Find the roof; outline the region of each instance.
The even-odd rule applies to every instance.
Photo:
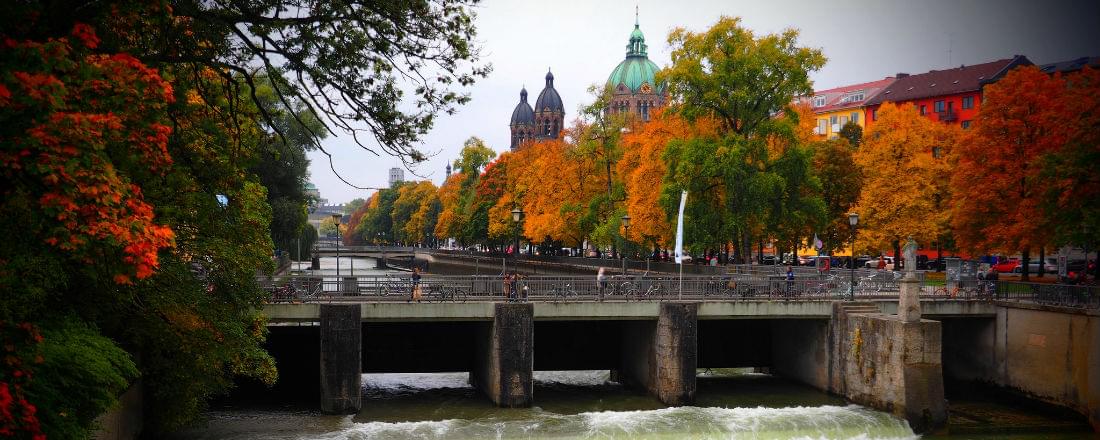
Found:
[[[656,84],[655,76],[659,69],[657,65],[648,59],[644,36],[638,24],[636,15],[636,22],[630,35],[625,59],[617,65],[608,78],[607,84],[613,88],[617,88],[621,84],[626,86],[633,95],[639,93],[641,86],[647,83],[653,88],[653,93],[662,94],[665,88],[663,84]]]
[[[814,113],[821,113],[850,108],[855,108],[863,106],[866,102],[873,98],[880,92],[896,80],[892,77],[887,77],[881,80],[850,85],[823,90],[815,91],[814,97],[819,97],[824,96],[826,100],[825,105],[811,108]],[[859,92],[862,92],[863,99],[850,99],[858,97]]]
[[[980,90],[985,84],[998,80],[1014,67],[1033,64],[1025,57],[1018,55],[1014,57],[970,66],[965,65],[945,70],[933,70],[926,73],[912,75],[898,74],[898,78],[875,97],[867,101],[864,105],[874,105],[889,101],[893,102],[914,100],[938,96],[942,96]]]
[[[1080,70],[1087,66],[1094,68],[1100,68],[1100,56],[1095,57],[1084,57],[1041,65],[1040,68],[1044,73],[1052,74],[1058,72],[1065,73]]]
[[[535,111],[558,111],[564,113],[564,107],[560,96],[553,85],[554,77],[549,70],[545,77],[546,83],[545,87],[537,98],[535,106]]]
[[[534,124],[534,113],[527,101],[527,92],[525,88],[522,88],[520,95],[520,101],[515,108],[511,117],[510,125],[527,124]]]

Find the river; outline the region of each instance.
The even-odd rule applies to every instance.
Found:
[[[645,393],[610,382],[608,371],[535,371],[535,406],[526,410],[497,408],[467,383],[468,373],[363,374],[363,408],[357,415],[337,416],[319,414],[316,402],[274,402],[235,398],[217,403],[207,414],[207,421],[176,434],[175,439],[259,439],[563,439],[916,439],[906,422],[887,413],[851,404],[840,398],[788,380],[743,369],[700,370],[694,406],[666,407]],[[965,394],[951,397],[953,437],[926,437],[930,439],[1089,439],[1088,426],[1072,416],[1038,414],[1030,409]],[[370,262],[356,259],[356,275],[381,274]],[[321,269],[335,275],[335,262],[324,258]],[[342,258],[341,273],[349,269]]]

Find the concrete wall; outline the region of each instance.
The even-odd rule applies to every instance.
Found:
[[[682,405],[691,403],[694,399],[696,388],[697,347],[698,331],[697,303],[660,303],[659,315],[656,323],[644,321],[624,323],[620,367],[614,376],[623,383],[644,388],[662,402],[669,405]]]
[[[967,382],[974,381],[995,383],[995,352],[994,347],[996,318],[947,318],[940,320],[942,324],[942,363],[945,380]]]
[[[821,390],[829,390],[829,358],[831,350],[829,343],[829,320],[774,320],[770,322],[771,338],[771,371],[775,374],[796,380]]]
[[[327,414],[355,414],[361,409],[362,335],[360,316],[361,312],[359,304],[325,304],[320,306],[320,376],[321,410]]]
[[[495,316],[492,326],[478,336],[474,364],[470,376],[471,383],[489,397],[496,405],[504,407],[530,407],[533,400],[533,361],[534,357],[533,336],[533,308],[531,304],[497,303],[495,307]]]
[[[119,397],[118,405],[100,416],[96,421],[99,427],[93,436],[94,440],[130,440],[138,438],[143,428],[143,390],[140,380],[130,386],[128,390]]]
[[[997,313],[994,345],[995,367],[994,378],[996,383],[1024,393],[1033,398],[1071,408],[1087,416],[1094,429],[1100,432],[1100,313],[1093,311],[1087,313],[1082,310],[1019,305],[1001,308]]]

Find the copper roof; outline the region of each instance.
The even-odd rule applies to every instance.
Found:
[[[865,103],[865,105],[874,105],[889,101],[893,102],[914,100],[980,90],[985,84],[996,81],[1014,67],[1033,64],[1025,57],[1019,55],[1012,58],[1004,59],[986,63],[942,70],[933,70],[926,73],[904,76],[900,74],[896,80],[876,96]]]

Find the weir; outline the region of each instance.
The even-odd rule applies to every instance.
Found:
[[[535,370],[611,370],[613,380],[640,389],[667,405],[691,404],[695,398],[697,368],[753,367],[898,415],[919,432],[935,431],[946,421],[945,383],[972,382],[994,384],[1029,398],[1073,409],[1096,424],[1100,417],[1100,317],[1096,311],[1004,302],[921,301],[921,320],[890,313],[899,309],[898,301],[836,301],[552,302],[518,303],[486,302],[416,304],[401,302],[271,304],[264,307],[273,326],[270,338],[280,371],[299,376],[316,374],[322,408],[325,413],[355,413],[361,406],[359,372],[468,372],[470,382],[499,407],[526,407],[538,404],[531,379]],[[312,337],[318,345],[303,344]]]

